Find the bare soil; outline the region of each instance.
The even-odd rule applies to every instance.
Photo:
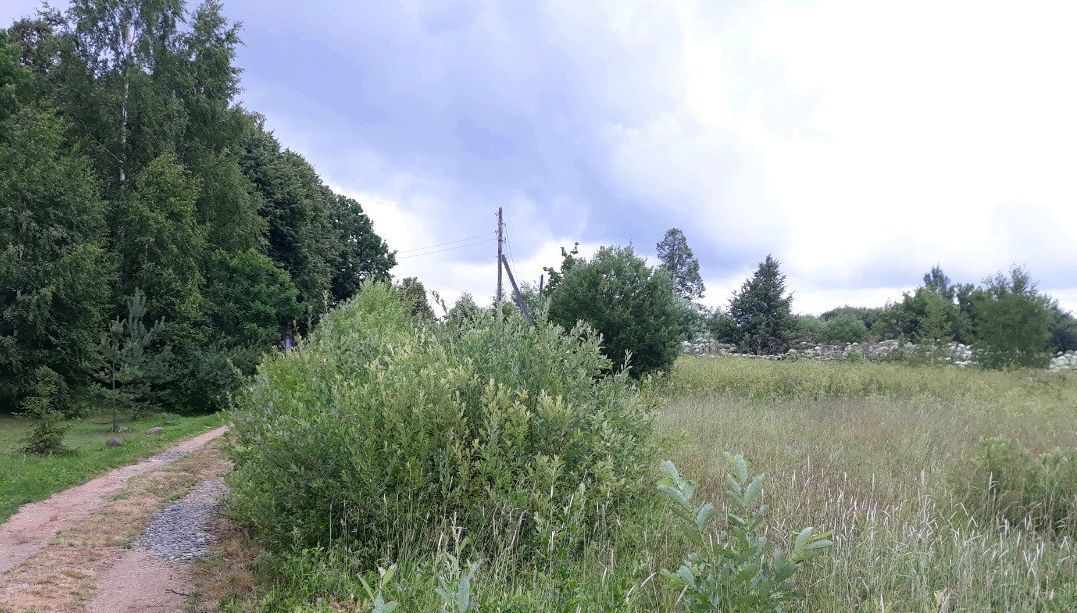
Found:
[[[182,610],[193,587],[192,563],[157,559],[150,551],[127,549],[129,543],[144,531],[153,513],[174,498],[182,497],[194,484],[219,477],[230,469],[219,438],[227,429],[220,428],[188,440],[156,456],[26,506],[0,526],[0,611],[169,611]]]

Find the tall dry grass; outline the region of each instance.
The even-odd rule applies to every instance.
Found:
[[[776,537],[805,524],[833,530],[837,547],[824,559],[813,564],[804,577],[810,610],[1077,610],[1077,550],[1071,536],[1038,534],[1024,526],[996,522],[966,504],[973,463],[982,438],[999,435],[1020,441],[1032,449],[1077,446],[1077,379],[1073,375],[1042,372],[996,372],[887,364],[859,364],[683,358],[672,375],[670,398],[658,418],[673,460],[714,498],[722,488],[722,451],[741,451],[769,475],[765,501],[770,507],[770,529]]]

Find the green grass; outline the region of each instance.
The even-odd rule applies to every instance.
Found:
[[[1077,447],[1077,376],[1039,371],[998,372],[939,367],[805,362],[773,362],[742,359],[683,358],[672,375],[670,398],[659,416],[660,428],[675,441],[667,450],[679,467],[714,497],[721,488],[721,451],[744,452],[767,477],[766,496],[772,531],[778,534],[793,526],[812,525],[834,531],[837,548],[810,568],[805,580],[809,610],[939,610],[945,599],[949,610],[1077,610],[1077,548],[1071,538],[1045,536],[986,521],[966,507],[964,496],[982,437],[1002,435],[1036,449]]]
[[[895,364],[795,362],[686,357],[679,360],[668,381],[659,385],[662,396],[656,420],[663,441],[661,455],[674,461],[684,476],[698,483],[700,494],[721,505],[725,451],[745,454],[766,477],[767,535],[775,543],[788,544],[790,531],[809,526],[832,531],[836,546],[798,575],[799,588],[808,596],[794,611],[1077,611],[1077,546],[1071,536],[1041,534],[1000,522],[969,506],[968,487],[976,485],[974,465],[983,438],[999,435],[1021,442],[1036,452],[1055,446],[1077,449],[1077,375],[1039,371],[1004,372]],[[583,551],[561,552],[540,563],[485,558],[471,589],[485,610],[681,610],[677,587],[656,571],[676,568],[690,546],[664,512],[651,510],[640,525],[627,525],[613,537],[592,542]],[[257,596],[228,603],[236,612],[268,609],[330,611],[335,603],[365,598],[359,575],[374,583],[376,569],[359,566],[346,554],[307,549],[286,559],[265,557],[272,572],[258,574]],[[399,570],[387,595],[409,611],[437,608],[436,587],[451,568],[439,561],[387,557],[382,564],[399,563]]]
[[[110,431],[111,415],[89,416],[69,421],[64,444],[72,453],[44,456],[29,455],[20,451],[21,441],[32,424],[29,419],[4,415],[0,416],[0,521],[5,520],[24,504],[43,499],[56,492],[89,480],[114,468],[135,462],[161,451],[180,439],[187,438],[224,424],[224,417],[220,414],[191,417],[153,415],[134,422],[122,422],[131,429],[130,433],[113,435]],[[122,446],[111,448],[105,447],[105,440],[110,436],[117,436],[125,442]],[[160,425],[165,431],[159,435],[146,435],[145,430]],[[165,425],[166,419],[172,421],[175,425]]]

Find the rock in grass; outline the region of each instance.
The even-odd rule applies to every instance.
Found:
[[[128,433],[130,432],[130,428],[125,426],[120,426],[122,427],[117,428],[116,432],[119,433]]]
[[[164,429],[161,427],[154,427],[147,430],[145,434],[152,435],[158,435],[163,433]]]
[[[121,439],[114,437],[108,437],[105,442],[106,447],[118,447],[123,445],[123,441]]]

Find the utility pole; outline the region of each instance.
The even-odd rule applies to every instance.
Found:
[[[504,256],[502,252],[503,246],[503,225],[502,208],[499,207],[497,213],[497,262],[498,266],[497,277],[496,302],[501,302],[503,298],[503,292],[502,269]]]
[[[522,293],[517,285],[507,260],[503,259],[503,263],[511,284],[514,291],[514,299],[520,311],[531,326],[535,326],[535,322],[532,316]]]

